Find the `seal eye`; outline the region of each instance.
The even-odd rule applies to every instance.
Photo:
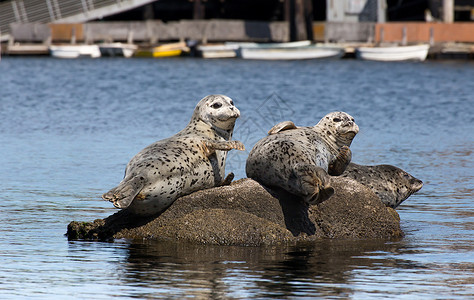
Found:
[[[212,108],[217,109],[221,107],[223,105],[220,103],[215,103],[211,105]]]
[[[231,99],[230,103],[233,107],[234,104],[233,101]]]
[[[334,117],[333,122],[341,122],[341,119],[339,118],[335,118]]]

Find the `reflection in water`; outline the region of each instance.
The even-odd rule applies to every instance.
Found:
[[[403,250],[404,245],[401,241],[387,242],[376,240],[352,241],[338,241],[328,240],[318,243],[295,246],[256,247],[212,246],[176,243],[150,242],[129,244],[127,261],[118,263],[117,268],[127,284],[142,288],[139,297],[172,295],[205,298],[233,297],[238,298],[273,297],[271,298],[317,296],[325,297],[334,296],[350,296],[353,292],[352,286],[363,270],[404,269],[422,269],[427,268],[422,264],[401,259],[388,259],[386,257],[410,250]]]

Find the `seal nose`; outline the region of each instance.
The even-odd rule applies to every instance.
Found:
[[[359,128],[357,124],[356,123],[351,121],[352,123],[353,129],[354,127],[354,132],[357,134],[359,132]]]
[[[231,107],[231,109],[233,113],[236,118],[240,117],[240,111],[235,107]]]
[[[412,189],[415,193],[416,192],[422,188],[423,186],[423,182],[420,180],[416,178],[412,178],[410,181],[410,182],[412,185]]]

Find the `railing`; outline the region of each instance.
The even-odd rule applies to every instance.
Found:
[[[121,12],[149,3],[157,0],[13,0],[0,3],[0,33],[4,36],[11,32],[10,24],[15,23],[63,23],[85,22]]]

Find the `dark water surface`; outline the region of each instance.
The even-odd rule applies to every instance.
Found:
[[[47,58],[1,58],[0,71],[0,298],[160,298],[237,299],[260,298],[340,298],[473,299],[474,293],[474,63],[468,62],[380,63],[344,60],[289,62],[263,62],[236,60],[217,60],[181,59],[158,60],[136,59],[58,60]],[[302,126],[313,125],[328,112],[341,109],[354,116],[360,128],[352,146],[354,162],[362,164],[394,164],[425,182],[423,189],[403,203],[398,210],[406,237],[397,241],[375,240],[352,241],[332,240],[292,247],[221,247],[133,241],[118,241],[111,243],[68,241],[64,236],[67,224],[73,220],[90,221],[116,212],[111,204],[100,200],[100,195],[118,183],[130,158],[148,144],[176,133],[186,125],[198,100],[211,93],[223,93],[233,98],[242,115],[236,126],[235,138],[244,142],[248,150],[276,122],[289,119]],[[229,154],[227,170],[235,172],[237,178],[245,177],[245,154],[234,151]]]

